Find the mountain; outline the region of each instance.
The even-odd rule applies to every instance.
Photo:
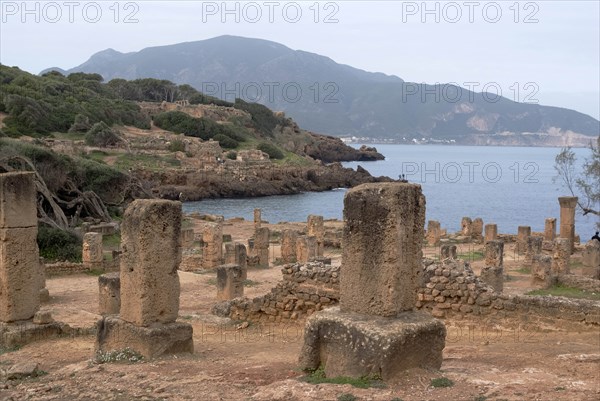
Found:
[[[406,82],[399,77],[365,71],[341,64],[321,55],[295,50],[271,41],[230,36],[222,36],[211,39],[143,49],[139,52],[123,53],[110,49],[97,53],[83,64],[67,72],[99,73],[107,80],[115,79],[157,78],[169,80],[179,84],[188,84],[207,94],[231,101],[238,97],[263,104],[272,109],[283,111],[305,128],[313,131],[340,136],[354,136],[397,139],[427,138],[468,143],[490,143],[501,142],[538,144],[552,138],[588,141],[587,137],[599,135],[599,121],[587,115],[568,109],[513,102],[506,98],[474,92],[452,85],[428,85]]]

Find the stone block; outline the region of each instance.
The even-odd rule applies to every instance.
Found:
[[[44,287],[45,279],[44,271],[39,259],[37,241],[37,225],[33,227],[0,229],[0,321],[8,322],[31,319],[38,308],[40,303],[39,291]]]
[[[485,230],[484,242],[492,241],[497,239],[498,232],[497,231],[497,225],[495,224],[486,224],[485,227],[484,232]]]
[[[596,279],[600,279],[600,241],[596,240],[591,240],[587,242],[583,251],[582,259],[583,267],[583,273],[586,277],[590,277]]]
[[[515,249],[518,255],[523,255],[526,253],[527,245],[527,238],[531,236],[531,226],[519,226],[517,236]]]
[[[102,274],[98,279],[99,289],[99,314],[104,315],[119,314],[121,301],[120,290],[120,273],[118,272]]]
[[[347,191],[344,200],[344,242],[342,258],[343,273],[340,278],[340,305],[343,311],[353,312],[384,316],[394,316],[400,312],[412,309],[415,305],[422,260],[422,243],[424,236],[425,210],[425,199],[419,185],[402,183],[385,183],[383,184],[364,184]]]
[[[499,240],[491,241],[486,242],[485,247],[485,267],[501,267],[503,264],[503,255],[504,245],[503,241]]]
[[[30,320],[7,323],[0,322],[0,347],[11,348],[17,346],[21,346],[38,341],[48,340],[65,336],[70,335],[72,331],[70,327],[66,324],[54,321],[46,324],[35,324],[31,318]]]
[[[0,228],[20,228],[37,227],[37,218],[36,191],[34,183],[34,173],[29,172],[0,173]]]
[[[121,300],[120,315],[122,319],[140,326],[148,326],[154,323],[165,323],[174,322],[178,316],[180,285],[177,270],[181,260],[180,234],[181,228],[181,203],[162,200],[136,200],[126,209],[122,226],[122,253],[120,259]]]
[[[103,236],[101,233],[92,232],[84,233],[83,239],[82,258],[82,262],[86,265],[93,267],[101,266],[103,261],[103,246],[102,242]]]
[[[247,274],[245,269],[237,265],[229,264],[228,265],[224,265],[217,268],[217,300],[222,301],[229,300],[244,296],[244,281]]]
[[[194,348],[193,341],[193,330],[191,324],[176,322],[164,324],[157,323],[149,327],[140,327],[118,318],[117,316],[106,316],[97,322],[96,351],[106,352],[123,350],[129,348],[139,353],[149,360],[164,355],[187,353],[193,353]]]
[[[486,266],[481,270],[481,274],[480,276],[481,280],[494,289],[495,292],[500,293],[503,291],[504,274],[504,270],[502,266]]]
[[[536,285],[540,285],[544,288],[548,288],[552,286],[555,282],[555,278],[552,272],[552,257],[547,255],[538,254],[533,256],[531,268],[531,272],[532,284]]]
[[[384,380],[399,379],[406,369],[417,368],[438,370],[442,363],[442,352],[445,346],[446,328],[442,322],[425,313],[417,312],[403,312],[392,318],[379,317],[340,311],[339,307],[333,307],[312,315],[306,322],[303,347],[301,351],[299,361],[302,368],[306,370],[316,369],[320,366],[324,366],[327,377],[345,376],[358,377],[373,375],[380,375]]]

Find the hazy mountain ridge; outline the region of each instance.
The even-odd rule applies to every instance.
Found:
[[[147,48],[137,52],[123,53],[110,49],[97,53],[84,63],[67,72],[97,72],[107,80],[115,78],[135,79],[148,77],[170,80],[177,83],[187,83],[208,94],[232,101],[235,96],[257,101],[275,110],[284,111],[306,129],[327,134],[364,136],[384,138],[418,138],[455,139],[468,144],[472,136],[486,134],[568,132],[590,136],[599,135],[600,122],[589,116],[569,109],[514,102],[504,97],[492,102],[480,93],[474,93],[460,87],[410,84],[395,76],[368,72],[338,63],[327,57],[303,51],[295,51],[275,42],[229,36],[222,36],[208,40]],[[301,88],[302,94],[297,100],[282,93],[285,83]],[[253,89],[254,83],[260,87],[262,96],[258,97]],[[280,83],[270,89],[268,83]]]

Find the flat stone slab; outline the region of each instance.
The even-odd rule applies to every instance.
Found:
[[[381,317],[341,311],[338,306],[314,314],[308,319],[305,326],[304,343],[299,360],[301,367],[306,370],[313,370],[323,366],[327,377],[345,376],[354,377],[377,375],[387,380],[399,377],[403,371],[411,368],[440,369],[442,362],[442,352],[445,346],[446,327],[442,322],[425,313],[417,312],[403,312],[394,317]]]
[[[191,324],[176,322],[164,324],[157,323],[148,327],[141,327],[120,319],[116,316],[106,316],[97,322],[97,328],[96,351],[106,352],[123,350],[129,348],[142,354],[145,358],[150,359],[165,355],[183,353],[193,353],[194,348],[193,341],[193,330]]]
[[[67,324],[59,322],[52,322],[45,324],[34,324],[31,319],[26,321],[20,321],[9,323],[0,322],[0,346],[8,348],[25,345],[37,341],[67,336],[74,335],[72,328]]]

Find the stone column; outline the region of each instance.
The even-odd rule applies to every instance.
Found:
[[[316,253],[317,243],[316,237],[312,236],[299,236],[296,241],[296,260],[298,263],[305,264],[309,262],[314,261],[316,257]]]
[[[554,240],[556,236],[556,218],[546,218],[545,221],[544,237],[543,240],[546,241],[550,241],[550,242]]]
[[[422,259],[422,247],[425,218],[425,200],[418,185],[404,183],[362,184],[348,191],[344,200],[344,244],[342,258],[343,272],[340,276],[340,306],[326,309],[312,315],[306,322],[303,347],[300,356],[300,365],[305,369],[315,369],[322,365],[328,377],[341,376],[359,377],[376,374],[387,380],[401,377],[404,370],[413,368],[438,369],[441,365],[446,332],[444,324],[425,313],[412,311],[416,302]]]
[[[582,256],[583,270],[584,276],[596,279],[600,279],[600,241],[595,240],[591,240],[586,243]]]
[[[343,273],[340,280],[340,310],[383,316],[393,316],[403,311],[410,310],[414,307],[422,256],[421,244],[424,236],[425,199],[421,192],[420,186],[412,184],[362,185],[347,192],[344,201],[344,220]]]
[[[316,257],[323,257],[324,251],[324,236],[325,232],[324,227],[324,221],[323,216],[309,215],[307,223],[307,232],[308,236],[315,236],[317,244],[316,251]]]
[[[223,256],[222,253],[222,224],[216,223],[218,224],[206,224],[203,229],[202,235],[203,241],[203,268],[206,269],[215,268],[221,265]]]
[[[269,267],[269,248],[270,230],[265,227],[257,229],[255,232],[254,245],[255,252],[258,257],[258,265],[262,267]]]
[[[237,242],[236,242],[234,246],[235,246],[235,264],[239,266],[246,271],[247,265],[247,253],[245,245],[241,243]]]
[[[428,221],[427,232],[427,240],[429,245],[432,246],[438,246],[440,242],[441,232],[441,226],[439,222],[440,221],[430,220]]]
[[[524,265],[527,266],[531,266],[533,261],[533,257],[538,254],[542,254],[542,245],[543,239],[540,237],[531,236],[527,238],[527,245],[526,249]]]
[[[568,239],[570,242],[570,249],[571,255],[574,251],[575,237],[575,210],[577,205],[578,197],[559,197],[560,211],[560,237]]]
[[[471,238],[472,234],[472,222],[471,218],[467,217],[463,217],[461,221],[461,234],[470,238]]]
[[[182,248],[186,249],[187,248],[192,248],[194,243],[195,237],[195,233],[193,228],[189,228],[185,229],[182,229],[181,233],[182,241]]]
[[[281,256],[283,263],[287,264],[290,263],[295,263],[297,259],[296,256],[296,244],[298,236],[297,232],[293,230],[284,230],[282,234],[281,251]]]
[[[106,273],[98,277],[99,289],[99,313],[102,315],[117,315],[120,311],[120,272],[114,272],[112,273]]]
[[[98,321],[96,350],[105,352],[130,348],[149,358],[165,354],[184,352],[193,352],[192,326],[188,324],[175,322],[178,317],[180,288],[178,269],[181,259],[181,203],[163,200],[137,200],[131,203],[124,213],[122,228],[122,253],[120,259],[120,291],[121,303],[119,316],[109,315]]]
[[[496,240],[486,242],[485,247],[485,264],[481,272],[481,279],[487,284],[493,288],[495,292],[501,293],[503,290],[504,275],[503,266],[503,251],[504,245],[503,241]]]
[[[473,239],[474,242],[478,243],[482,243],[483,241],[483,226],[484,228],[483,220],[480,218],[475,218],[472,223],[471,226],[472,233],[471,235]]]
[[[515,249],[518,255],[524,255],[526,251],[527,247],[527,238],[532,235],[531,234],[531,230],[530,226],[519,226],[517,236],[516,245]]]
[[[217,267],[217,300],[222,301],[229,300],[240,297],[243,297],[244,293],[244,282],[246,275],[245,269],[237,265],[228,264]]]
[[[102,268],[103,264],[103,242],[102,244],[103,235],[100,233],[93,232],[89,232],[83,235],[83,239],[82,260],[84,265],[94,269],[97,268]]]
[[[255,207],[253,217],[254,215],[254,225],[255,231],[261,228],[262,218],[261,214],[261,210],[260,208],[256,208]]]
[[[570,273],[570,259],[571,241],[567,238],[559,238],[554,239],[554,247],[553,254],[552,269],[553,275],[557,276]]]
[[[235,251],[235,247],[234,243],[226,243],[225,246],[224,263],[227,264],[235,264],[236,256]]]
[[[485,242],[497,240],[497,225],[495,224],[486,224],[485,227],[485,238],[484,240]]]
[[[532,261],[531,272],[532,284],[536,285],[540,285],[540,283],[543,288],[547,288],[551,287],[555,279],[552,273],[552,257],[542,254],[538,254],[533,257]]]
[[[45,275],[39,259],[37,241],[38,224],[37,219],[36,192],[34,184],[34,173],[8,173],[0,174],[0,322],[9,322],[32,319],[39,307],[40,301],[40,290],[44,287]]]

